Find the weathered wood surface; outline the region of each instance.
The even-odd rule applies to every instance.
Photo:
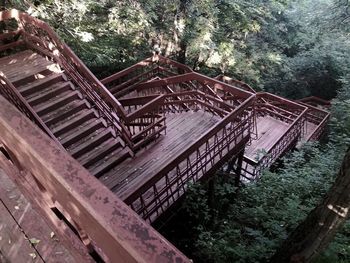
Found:
[[[139,152],[133,159],[129,159],[120,164],[116,169],[112,170],[100,179],[107,187],[113,190],[117,194],[122,191],[132,191],[132,189],[128,189],[128,186],[132,180],[146,180],[153,175],[163,166],[169,161],[176,156],[187,146],[194,142],[201,135],[221,119],[207,112],[184,112],[182,113],[167,114],[167,131],[166,135],[162,136],[155,142],[150,145],[145,149]]]
[[[33,75],[36,75],[37,78],[41,78],[45,74],[49,74],[52,72],[60,72],[60,70],[56,64],[51,61],[46,59],[38,54],[34,52],[29,50],[23,51],[10,56],[0,58],[0,69],[9,80],[14,83],[20,79],[24,79]],[[40,73],[43,73],[41,77]]]
[[[16,262],[14,263],[29,262],[76,262],[70,253],[60,241],[52,228],[50,228],[43,217],[39,214],[22,194],[15,184],[9,178],[4,171],[0,169],[0,262],[5,263]]]
[[[186,257],[137,216],[134,212],[97,180],[90,175],[85,169],[47,136],[42,131],[26,118],[8,102],[0,96],[0,120],[1,142],[4,148],[11,150],[11,157],[19,167],[24,167],[25,171],[31,174],[46,192],[50,194],[50,199],[59,205],[68,217],[74,219],[74,224],[78,225],[111,262],[190,262]]]

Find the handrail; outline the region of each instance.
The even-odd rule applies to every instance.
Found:
[[[146,191],[151,187],[166,174],[170,171],[176,167],[176,165],[187,158],[187,156],[198,149],[198,145],[202,145],[203,144],[216,133],[225,126],[232,120],[236,118],[240,114],[244,112],[249,106],[253,104],[255,100],[255,96],[253,94],[251,97],[239,106],[233,111],[210,129],[193,143],[186,148],[183,152],[168,163],[164,168],[159,171],[153,176],[145,182],[144,181],[135,188],[138,189],[132,192],[134,193],[125,193],[121,197],[127,204],[131,204],[135,199],[138,196],[142,193]]]
[[[248,98],[253,94],[249,92],[235,88],[232,86],[223,82],[216,80],[195,72],[190,72],[192,73],[188,73],[167,78],[139,84],[136,88],[145,89],[154,87],[158,87],[173,84],[181,84],[182,82],[191,81],[198,81],[205,85],[209,84],[213,85],[216,89],[222,89],[222,90],[230,92],[237,96],[246,99]]]
[[[144,60],[139,62],[138,63],[120,71],[109,76],[101,80],[101,83],[105,85],[110,83],[111,82],[128,74],[131,72],[135,71],[135,70],[143,67],[152,63],[153,62],[149,59],[151,58],[148,58]]]
[[[257,98],[258,100],[259,98],[266,99],[271,98],[275,101],[284,103],[282,104],[288,106],[289,106],[294,108],[302,110],[306,108],[306,107],[298,103],[291,100],[286,99],[270,93],[266,92],[258,92],[257,94],[256,92]]]
[[[61,144],[46,125],[27,102],[20,93],[14,86],[6,77],[1,71],[0,74],[0,85],[2,88],[0,89],[0,93],[9,100],[21,111],[31,120],[37,125],[50,137],[59,145],[63,147]]]
[[[322,106],[329,107],[331,105],[330,101],[314,96],[308,96],[310,97],[306,97],[298,100],[298,102],[302,102],[307,104],[310,105],[309,103],[312,103],[314,100],[314,102],[318,102],[320,106],[321,105],[324,105]]]
[[[171,65],[173,65],[178,68],[184,70],[184,72],[191,73],[189,72],[194,72],[189,66],[185,65],[173,60],[168,58],[161,55],[156,55],[155,58],[156,61],[158,58],[158,64],[163,63]]]
[[[222,74],[221,74],[214,78],[221,81],[225,83],[227,83],[233,86],[238,88],[243,89],[252,93],[256,93],[256,91],[249,85],[242,81],[240,81],[236,79],[226,76]],[[234,85],[237,84],[239,85]]]
[[[216,98],[206,94],[200,91],[186,91],[182,92],[176,92],[167,94],[163,94],[155,97],[153,96],[146,96],[152,98],[152,100],[148,101],[146,104],[139,108],[135,111],[131,113],[126,116],[126,122],[130,122],[139,117],[143,116],[144,114],[149,112],[155,109],[162,107],[162,106],[171,104],[171,102],[165,102],[166,98],[176,98],[185,95],[195,95],[200,96],[217,103],[221,105],[221,106],[231,110],[231,111],[235,109],[231,105],[223,101],[221,101]],[[203,103],[202,100],[201,102],[197,96],[194,100],[199,103]],[[186,101],[180,99],[178,103],[182,103]]]
[[[60,40],[58,36],[48,24],[38,19],[14,9],[0,12],[0,21],[14,18],[20,23],[19,26],[24,39],[28,45],[40,52],[44,51],[44,54],[50,56],[54,59],[68,72],[69,72],[73,82],[82,90],[83,94],[93,101],[100,113],[106,117],[110,124],[126,143],[128,147],[132,150],[133,144],[131,141],[131,134],[120,120],[118,116],[124,119],[127,115],[122,106],[119,102],[95,76],[91,72],[67,45]],[[37,45],[33,44],[32,41],[36,41]]]
[[[52,217],[56,215],[49,209],[56,207],[67,219],[73,226],[77,226],[79,234],[84,233],[84,240],[89,239],[92,247],[108,262],[189,262],[191,261],[149,225],[143,221],[140,217],[103,185],[66,152],[55,143],[34,124],[26,118],[10,103],[0,96],[0,143],[10,155],[12,162],[17,168],[24,172],[18,175],[28,174],[39,187],[37,195],[44,196],[42,204],[46,206],[47,216]],[[21,179],[16,181],[20,185]],[[61,237],[61,232],[57,233]]]
[[[163,63],[174,66],[188,73],[194,71],[189,67],[187,66],[170,59],[162,56],[160,55],[155,55],[155,56],[147,58],[129,67],[111,75],[101,80],[101,83],[105,85],[110,83],[131,73],[141,68],[154,64],[158,65],[158,67],[162,67],[161,64]],[[163,70],[167,71],[169,70],[165,69]],[[172,73],[174,72],[168,71]]]
[[[164,99],[164,95],[161,95],[159,96],[147,103],[142,107],[138,109],[134,112],[126,116],[126,121],[129,122],[130,122],[139,117],[140,117],[146,113],[157,108],[158,108],[163,105]]]
[[[313,132],[307,139],[307,141],[310,141],[319,139],[319,138],[322,134],[323,129],[325,128],[326,124],[328,121],[330,117],[330,114],[328,114],[316,128]]]
[[[330,113],[327,111],[303,102],[297,101],[302,105],[303,105],[308,108],[308,110],[306,114],[306,122],[310,122],[316,125],[318,125],[317,126],[312,133],[307,136],[306,141],[314,140],[318,139],[326,125],[330,117]]]
[[[301,134],[301,129],[302,125],[305,120],[305,115],[308,109],[303,106],[299,106],[305,108],[294,121],[293,121],[285,132],[279,136],[276,142],[271,148],[267,150],[265,154],[258,160],[254,160],[244,155],[244,161],[249,164],[255,166],[254,169],[253,180],[257,179],[260,175],[262,169],[268,167],[270,164],[281,156],[293,141],[289,141],[291,139],[289,135],[294,132],[300,133],[298,136],[292,136],[292,139],[295,140],[299,138]],[[281,145],[283,145],[283,142],[289,140],[285,145],[283,149],[281,149]],[[278,150],[277,154],[273,154],[273,152]]]

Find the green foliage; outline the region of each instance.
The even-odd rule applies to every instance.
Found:
[[[278,173],[266,172],[260,181],[255,184],[250,184],[240,190],[236,193],[231,180],[218,174],[215,195],[215,207],[211,209],[206,199],[208,195],[206,186],[195,186],[189,194],[182,212],[186,214],[194,228],[183,234],[187,237],[182,237],[180,243],[174,242],[181,247],[192,245],[191,257],[201,262],[266,262],[274,251],[293,229],[301,222],[327,191],[335,175],[343,154],[333,145],[328,145],[321,148],[316,145],[307,145],[300,151],[296,151],[286,159],[284,168]],[[192,236],[186,236],[189,232]]]

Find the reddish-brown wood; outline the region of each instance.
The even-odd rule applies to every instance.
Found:
[[[81,251],[83,255],[76,251],[71,242],[66,242],[66,236],[62,237],[59,233],[60,229],[56,227],[60,224],[59,219],[56,220],[57,225],[48,224],[46,219],[40,214],[36,206],[30,203],[24,196],[18,187],[10,180],[17,177],[18,181],[24,175],[18,175],[14,177],[15,172],[9,171],[10,162],[0,153],[0,163],[4,166],[4,162],[8,162],[5,169],[12,174],[11,176],[7,175],[4,170],[0,170],[0,179],[1,183],[0,188],[0,213],[1,217],[0,224],[0,251],[5,254],[2,262],[83,262],[93,262],[86,249]],[[31,244],[29,239],[37,240],[39,243]],[[77,241],[78,237],[72,236]]]
[[[22,169],[24,173],[28,173],[32,175],[42,192],[48,196],[53,205],[57,206],[66,217],[73,219],[72,224],[79,227],[96,246],[96,250],[106,256],[109,261],[132,262],[188,262],[190,261],[177,250],[148,225],[146,224],[110,191],[94,178],[76,161],[71,157],[37,127],[26,118],[8,102],[0,96],[0,120],[1,142],[3,146],[10,155],[15,165]]]

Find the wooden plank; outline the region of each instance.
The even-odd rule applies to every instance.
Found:
[[[32,206],[10,179],[6,176],[2,170],[0,170],[0,198],[7,208],[9,212],[25,236],[30,239],[34,238],[41,241],[37,244],[35,244],[35,254],[42,259],[46,261],[50,261],[50,257],[54,250],[61,251],[61,258],[66,262],[74,262],[73,258],[67,250],[55,236],[55,238],[51,237],[51,233],[55,233],[47,224],[43,218],[34,210]]]
[[[254,160],[259,157],[260,160],[264,154],[262,152],[267,152],[272,148],[283,133],[287,131],[289,125],[283,122],[273,118],[269,116],[266,116],[257,118],[257,122],[258,140],[252,140],[251,145],[247,146],[245,152],[245,156]]]
[[[0,64],[0,71],[4,73],[4,74],[10,81],[14,83],[14,82],[28,78],[31,76],[35,76],[35,78],[40,78],[45,76],[39,76],[39,72],[59,72],[61,71],[57,65],[51,61],[50,61],[34,52],[29,50],[27,50],[1,59]]]
[[[111,171],[101,178],[101,181],[116,192],[118,192],[121,183],[126,186],[125,190],[128,191],[127,186],[128,183],[133,180],[141,180],[154,174],[167,162],[176,156],[185,147],[196,140],[201,135],[221,119],[206,112],[184,112],[182,113],[170,113],[166,115],[167,119],[167,134],[144,150],[136,154],[135,158],[126,161],[121,164],[115,169]]]
[[[27,219],[26,213],[31,209],[23,201],[23,196],[18,191],[14,185],[5,174],[3,170],[0,169],[0,249],[1,253],[7,262],[32,262],[43,262],[43,261],[37,252],[27,239],[30,238],[21,226],[18,218]],[[36,256],[36,258],[32,258],[31,254]]]
[[[44,262],[41,258],[37,256],[35,249],[31,245],[29,241],[9,212],[6,207],[0,199],[0,249],[4,262],[16,262],[20,263],[31,262]],[[36,255],[34,260],[31,255]]]

